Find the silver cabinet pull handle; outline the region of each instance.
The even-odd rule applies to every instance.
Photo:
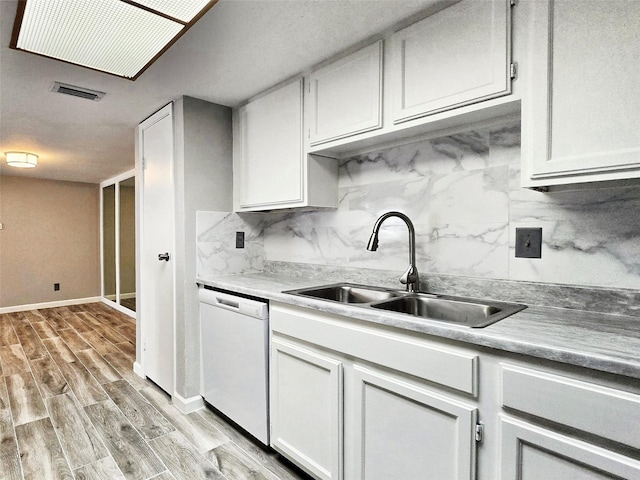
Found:
[[[168,262],[170,258],[170,256],[168,252],[167,253],[161,254],[158,255],[158,259],[159,261],[163,261],[163,260]]]

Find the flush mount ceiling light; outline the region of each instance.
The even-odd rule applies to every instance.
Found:
[[[15,167],[24,168],[32,168],[38,165],[37,164],[38,156],[34,154],[25,152],[5,152],[6,160],[7,165]]]
[[[217,0],[26,0],[19,3],[10,47],[135,80],[205,13],[215,4]]]

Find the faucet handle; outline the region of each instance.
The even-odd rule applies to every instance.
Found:
[[[411,263],[405,272],[400,279],[400,282],[407,285],[407,291],[415,292],[419,291],[419,280],[418,271],[416,267]]]

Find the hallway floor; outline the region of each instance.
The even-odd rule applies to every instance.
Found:
[[[152,383],[137,376],[131,369],[135,359],[135,323],[131,318],[101,303],[0,314],[0,475],[3,480],[42,479],[189,479],[307,479],[275,453],[256,444],[207,407],[185,416],[172,405],[168,396]]]

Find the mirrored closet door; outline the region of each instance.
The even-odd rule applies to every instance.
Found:
[[[104,299],[112,302],[125,311],[136,312],[136,281],[135,258],[135,182],[134,171],[127,173],[101,183],[102,200],[102,295]]]
[[[116,302],[116,240],[115,233],[116,225],[115,220],[116,198],[115,193],[116,189],[115,185],[110,185],[102,188],[102,243],[103,261],[102,265],[103,279],[103,297]]]

